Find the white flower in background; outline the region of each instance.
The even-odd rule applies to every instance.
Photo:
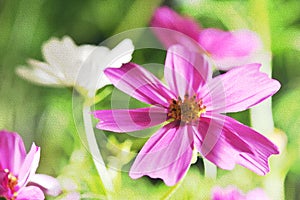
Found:
[[[103,70],[107,67],[119,67],[124,63],[131,61],[131,56],[134,50],[134,47],[130,39],[125,39],[114,48],[111,50],[105,46],[83,45],[77,46],[71,38],[66,36],[60,40],[56,38],[52,38],[43,45],[42,52],[46,62],[42,62],[37,60],[29,59],[28,62],[29,67],[23,66],[18,67],[16,72],[20,76],[30,81],[41,85],[61,87],[73,87],[82,94],[87,95],[90,97],[94,96],[96,90],[110,83],[103,73]]]

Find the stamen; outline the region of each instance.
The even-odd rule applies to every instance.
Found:
[[[13,194],[13,198],[11,199],[15,199],[16,198],[18,193],[14,190],[16,190],[15,186],[16,187],[18,183],[18,178],[11,173],[8,169],[5,169],[3,170],[7,175],[6,174],[7,178],[7,183],[5,180],[7,188],[10,189],[10,190]]]
[[[17,198],[18,194],[18,192],[14,192],[13,195],[12,200],[15,200]]]
[[[179,120],[188,123],[195,121],[199,118],[202,113],[205,113],[206,107],[203,103],[202,99],[199,99],[197,102],[196,95],[193,95],[190,99],[188,94],[185,94],[183,102],[179,96],[177,100],[173,99],[169,101],[170,103],[168,115],[168,117],[172,118],[175,120]]]

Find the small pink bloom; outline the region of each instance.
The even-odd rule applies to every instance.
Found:
[[[9,200],[29,200],[36,199],[34,200],[44,199],[43,190],[48,190],[50,195],[57,196],[60,192],[60,188],[59,184],[56,179],[46,175],[43,175],[38,180],[36,176],[41,176],[35,173],[37,169],[40,157],[40,148],[33,143],[30,150],[26,156],[26,151],[23,142],[21,138],[18,134],[2,130],[0,133],[0,197],[3,197]],[[40,185],[39,182],[44,183],[48,183]]]
[[[147,108],[108,110],[94,111],[94,117],[101,119],[96,128],[117,132],[127,132],[140,130],[164,123],[166,124],[149,139],[139,153],[132,166],[129,175],[134,179],[146,175],[155,178],[162,178],[167,185],[174,185],[185,175],[191,163],[193,149],[196,149],[201,155],[221,168],[229,170],[233,169],[235,164],[239,164],[261,175],[266,174],[269,170],[268,159],[270,155],[279,153],[277,147],[265,137],[252,129],[227,116],[219,113],[234,112],[245,110],[271,96],[279,90],[280,82],[269,78],[266,74],[259,72],[260,64],[251,64],[235,68],[222,75],[212,78],[211,67],[206,58],[200,54],[191,52],[179,45],[174,45],[168,49],[165,65],[164,78],[169,86],[166,86],[152,74],[136,64],[132,63],[125,64],[119,69],[109,68],[105,70],[105,74],[118,89],[141,101],[153,105]]]
[[[195,50],[205,52],[212,58],[219,69],[228,70],[229,68],[246,64],[253,55],[262,49],[262,42],[257,34],[249,30],[224,31],[222,30],[211,28],[205,29],[201,29],[197,23],[191,18],[181,16],[171,9],[165,6],[157,9],[154,14],[150,26],[168,29],[174,31],[155,30],[156,35],[166,47],[176,44],[180,44],[185,46],[191,50]]]
[[[217,187],[213,189],[212,200],[269,200],[268,196],[266,194],[262,189],[258,188],[252,190],[246,194],[243,194],[241,191],[234,187],[228,187],[224,189],[222,188]]]

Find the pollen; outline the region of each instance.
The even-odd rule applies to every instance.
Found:
[[[9,173],[8,176],[8,187],[12,190],[14,190],[15,186],[18,184],[18,180],[17,177],[16,177],[11,173]]]
[[[18,182],[18,178],[11,173],[8,169],[4,169],[4,171],[7,175],[5,176],[7,177],[6,182],[7,188],[9,188],[11,192],[12,192],[14,197],[16,197],[17,193],[16,191],[15,193],[16,188],[15,187],[17,186]],[[12,199],[14,199],[13,197]]]
[[[206,109],[206,105],[203,105],[202,99],[198,100],[197,99],[195,95],[194,95],[190,97],[186,94],[183,101],[179,96],[177,100],[173,99],[169,101],[170,103],[168,113],[168,117],[172,118],[176,120],[182,121],[186,123],[190,123],[198,120],[198,119],[202,113],[205,113]]]

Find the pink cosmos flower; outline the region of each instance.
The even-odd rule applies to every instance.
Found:
[[[279,153],[277,147],[264,136],[235,120],[219,113],[234,112],[245,110],[271,96],[279,90],[280,82],[269,78],[266,74],[259,72],[260,64],[251,64],[235,68],[222,75],[212,78],[211,66],[205,57],[200,54],[190,52],[180,45],[174,45],[168,49],[165,65],[164,77],[169,87],[163,84],[153,75],[138,65],[133,63],[124,64],[120,69],[107,68],[104,73],[118,89],[141,101],[152,105],[151,107],[134,109],[100,110],[94,112],[94,117],[101,119],[96,128],[117,132],[131,132],[151,127],[163,123],[163,127],[154,134],[145,144],[137,156],[128,174],[135,179],[145,175],[155,178],[161,178],[169,186],[176,184],[186,173],[191,163],[193,150],[197,151],[204,157],[222,169],[232,170],[237,163],[261,175],[265,174],[269,171],[268,159],[270,155]]]
[[[151,26],[163,28],[175,31],[154,30],[157,36],[166,47],[176,44],[180,44],[186,46],[187,48],[207,53],[212,58],[219,69],[226,70],[234,66],[239,66],[250,62],[252,57],[257,54],[258,51],[262,49],[262,43],[257,34],[249,30],[238,30],[230,32],[212,28],[202,29],[199,26],[196,21],[189,17],[183,17],[168,7],[164,6],[156,10],[151,21]]]
[[[21,138],[18,134],[2,130],[0,133],[0,197],[3,197],[9,200],[39,200],[44,199],[43,191],[48,194],[53,196],[57,196],[60,192],[60,186],[57,180],[49,176],[41,174],[35,174],[39,162],[40,156],[40,148],[33,143],[30,150],[26,156],[26,151],[23,142]]]
[[[228,187],[224,189],[222,188],[217,187],[213,189],[212,200],[269,200],[268,196],[266,194],[262,189],[258,188],[252,190],[246,194],[243,194],[241,191],[234,187]]]

